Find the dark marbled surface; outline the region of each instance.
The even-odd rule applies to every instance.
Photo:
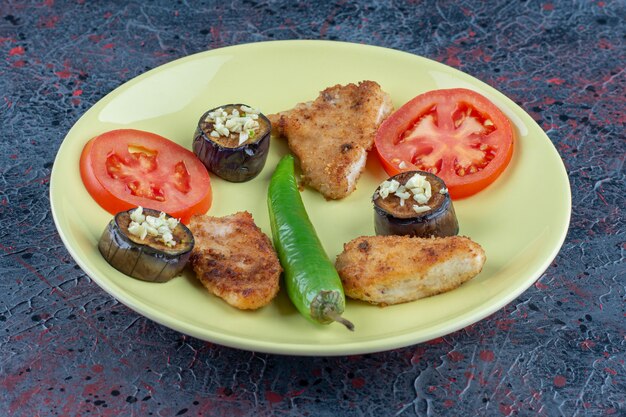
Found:
[[[0,118],[3,127],[0,147],[0,416],[264,416],[268,415],[355,416],[457,416],[492,415],[587,416],[626,415],[624,219],[625,92],[626,76],[626,3],[622,1],[422,1],[320,2],[255,0],[212,2],[97,2],[48,0],[0,3]],[[561,252],[537,283],[506,307],[482,321],[434,341],[382,353],[345,357],[317,358],[278,356],[226,348],[188,337],[144,319],[106,294],[77,267],[60,240],[51,217],[48,193],[51,167],[62,138],[77,119],[109,91],[139,74],[174,59],[213,48],[275,39],[329,39],[373,44],[412,52],[459,68],[504,92],[534,117],[549,136],[564,160],[571,181],[573,204],[571,227]]]

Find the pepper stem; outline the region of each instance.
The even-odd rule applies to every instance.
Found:
[[[330,319],[333,321],[343,324],[345,327],[351,331],[354,331],[354,324],[348,320],[344,318],[339,314],[337,312],[332,306],[328,305],[323,309],[323,317]]]

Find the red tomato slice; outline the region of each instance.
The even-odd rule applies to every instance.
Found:
[[[90,140],[83,149],[80,160],[80,171],[83,182],[89,193],[99,205],[112,214],[139,206],[162,211],[187,223],[192,215],[204,213],[211,207],[212,193],[209,175],[204,165],[191,151],[157,134],[133,129],[121,129],[107,132]]]
[[[377,132],[375,143],[382,165],[389,175],[411,170],[422,170],[436,174],[444,180],[452,198],[462,198],[475,194],[494,181],[504,170],[511,160],[513,149],[513,130],[510,122],[502,112],[488,99],[473,91],[461,88],[436,90],[419,95],[405,104],[384,121]]]

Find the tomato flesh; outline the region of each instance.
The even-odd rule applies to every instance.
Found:
[[[431,91],[420,95],[408,102],[386,119],[378,130],[375,143],[377,151],[383,166],[389,175],[411,170],[423,170],[437,175],[444,180],[452,198],[462,198],[475,194],[494,181],[504,170],[510,161],[513,149],[513,129],[508,119],[492,102],[476,92],[465,89],[445,89]]]
[[[204,166],[191,151],[161,136],[148,132],[131,129],[123,129],[107,132],[89,141],[85,146],[81,155],[80,166],[82,180],[91,196],[106,210],[113,214],[139,206],[162,211],[187,223],[193,214],[205,213],[211,207],[212,195],[209,174]]]

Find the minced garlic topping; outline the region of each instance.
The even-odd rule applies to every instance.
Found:
[[[431,210],[430,206],[426,205],[430,200],[432,196],[432,190],[431,185],[425,176],[416,173],[403,185],[394,179],[385,181],[379,186],[378,194],[384,199],[393,194],[400,199],[400,206],[404,206],[406,200],[412,197],[416,203],[412,207],[415,212],[419,214]]]
[[[239,133],[239,145],[241,145],[250,138],[253,138],[260,126],[258,120],[260,111],[244,105],[240,105],[238,109],[234,107],[230,113],[222,108],[217,109],[208,113],[205,121],[213,124],[213,129],[209,134],[213,137],[228,137],[234,133]]]
[[[170,247],[175,246],[177,242],[173,239],[173,231],[179,223],[179,220],[171,217],[167,218],[165,213],[161,212],[158,218],[153,216],[143,214],[143,208],[140,206],[131,212],[130,217],[131,221],[128,228],[129,233],[143,240],[148,235],[156,237],[160,237],[164,244]]]

